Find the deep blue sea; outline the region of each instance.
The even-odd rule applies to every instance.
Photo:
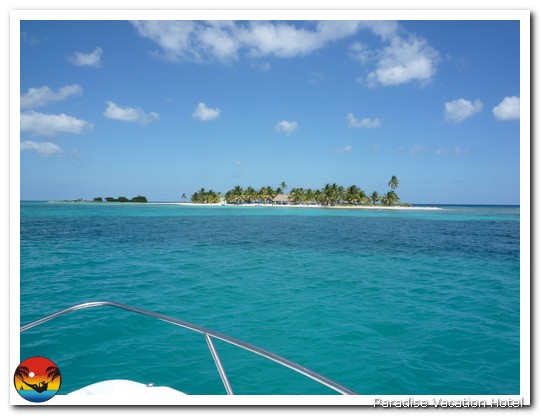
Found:
[[[175,317],[225,333],[268,350],[314,370],[364,395],[519,395],[519,369],[520,255],[519,207],[449,206],[438,210],[408,211],[249,207],[194,207],[177,205],[21,202],[20,305],[22,324],[76,303],[97,300],[115,301]],[[153,319],[108,307],[74,312],[21,334],[21,359],[40,355],[55,361],[62,374],[61,395],[98,381],[118,378],[173,387],[189,394],[226,394],[203,336]],[[334,392],[283,367],[217,340],[215,344],[236,394],[330,394]]]

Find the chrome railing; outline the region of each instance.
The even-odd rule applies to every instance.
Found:
[[[128,305],[115,302],[105,301],[97,301],[83,303],[72,306],[36,320],[20,327],[20,331],[23,332],[37,326],[71,312],[82,309],[105,306],[109,306],[118,308],[144,315],[178,326],[203,334],[207,342],[211,354],[223,383],[228,395],[234,395],[233,390],[219,356],[212,340],[213,337],[264,357],[316,381],[344,395],[356,395],[357,393],[352,390],[309,369],[266,350],[232,337],[207,328],[161,314],[145,310]]]

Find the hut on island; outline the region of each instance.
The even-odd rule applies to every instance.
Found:
[[[275,205],[289,205],[290,201],[289,200],[289,195],[285,194],[278,194],[273,198],[272,203]]]

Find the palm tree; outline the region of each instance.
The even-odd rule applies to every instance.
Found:
[[[236,186],[236,187],[226,192],[225,196],[224,196],[227,203],[231,203],[236,204],[242,203],[244,199],[244,191],[242,187],[238,186]]]
[[[375,192],[372,192],[369,198],[369,199],[372,203],[372,205],[375,205],[381,199],[379,193],[377,191],[373,191]]]
[[[320,200],[321,204],[325,205],[329,205],[333,206],[340,203],[342,201],[344,194],[344,187],[340,186],[335,183],[331,184],[326,184],[321,191],[321,195]]]
[[[273,202],[271,201],[276,197],[277,193],[275,191],[271,186],[267,186],[267,192],[269,196],[269,202]]]
[[[359,201],[359,193],[361,190],[357,185],[353,185],[349,187],[348,187],[345,194],[344,198],[347,203],[349,204],[353,204]]]
[[[244,195],[244,201],[248,203],[252,203],[256,198],[257,197],[257,193],[253,187],[250,186],[245,190]]]
[[[334,182],[332,186],[333,189],[333,193],[334,205],[342,203],[343,200],[345,195],[345,191],[343,186],[340,186],[335,183]]]
[[[399,199],[397,195],[394,191],[390,191],[386,193],[381,199],[382,204],[386,206],[391,206],[395,204],[395,203],[399,201]]]
[[[239,186],[234,186],[236,187],[232,190],[233,202],[238,203],[242,203],[244,199],[244,192],[243,188]]]
[[[183,193],[181,197],[182,202],[185,202],[187,198],[185,193]]]
[[[322,189],[320,195],[320,203],[323,205],[331,205],[332,203],[332,185],[330,184],[326,184]]]
[[[215,204],[220,202],[221,199],[219,194],[215,192],[212,190],[211,190],[207,192],[204,197],[204,202],[207,203],[211,203]]]
[[[274,198],[276,194],[275,190],[270,186],[265,186],[267,187],[262,187],[259,192],[259,198],[265,203],[271,203]]]
[[[290,193],[289,196],[290,201],[294,203],[301,203],[305,202],[306,198],[306,194],[304,189],[302,188],[293,188]]]
[[[283,190],[281,191],[285,191],[287,189],[287,185],[285,181],[282,181],[279,186],[281,186],[279,187]]]
[[[208,193],[205,189],[206,188],[201,188],[200,190],[193,194],[195,195],[192,196],[192,200],[193,202],[202,203],[207,203],[207,199]]]
[[[322,191],[318,189],[313,192],[314,196],[314,201],[319,204],[322,204]]]
[[[399,182],[396,176],[393,175],[390,180],[389,179],[388,185],[393,191],[399,186]]]
[[[54,366],[51,366],[46,369],[47,378],[51,378],[51,381],[54,381],[54,379],[61,376],[60,372],[58,368]]]
[[[310,188],[308,188],[305,193],[305,198],[306,196],[305,203],[309,204],[313,202],[315,202],[316,199],[314,191]]]
[[[27,367],[23,366],[18,366],[14,375],[22,381],[24,382],[24,380],[22,379],[29,377],[29,370]]]
[[[220,195],[218,194],[212,190],[207,191],[206,192],[204,188],[199,189],[201,190],[195,192],[191,197],[191,202],[194,203],[219,203],[221,199]]]
[[[256,197],[260,202],[265,203],[266,201],[266,189],[265,187],[261,187],[257,192],[256,190]]]
[[[368,199],[368,198],[365,192],[361,189],[358,194],[358,200],[361,205],[363,205]]]

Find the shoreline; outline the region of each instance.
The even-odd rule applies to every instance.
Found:
[[[172,205],[190,207],[232,207],[236,208],[249,207],[278,208],[294,208],[321,209],[366,210],[428,210],[432,211],[437,210],[443,210],[446,208],[431,206],[401,206],[363,205],[359,206],[351,205],[326,206],[317,204],[310,205],[302,204],[289,205],[273,204],[258,204],[254,203],[248,204],[240,204],[202,203],[180,202],[147,202],[143,203],[139,202],[99,202],[89,201],[49,200],[48,203],[63,203],[109,205],[137,205],[141,206],[148,205]]]
[[[203,207],[255,207],[278,208],[308,208],[331,209],[365,210],[441,210],[444,208],[436,207],[420,207],[412,206],[408,207],[402,206],[383,206],[379,205],[373,206],[334,206],[312,205],[299,204],[293,205],[284,205],[262,204],[241,204],[237,205],[233,204],[227,204],[223,205],[219,203],[212,204],[183,202],[177,203],[167,203],[153,203],[156,204],[168,204],[184,206]],[[150,201],[149,204],[153,204]]]

